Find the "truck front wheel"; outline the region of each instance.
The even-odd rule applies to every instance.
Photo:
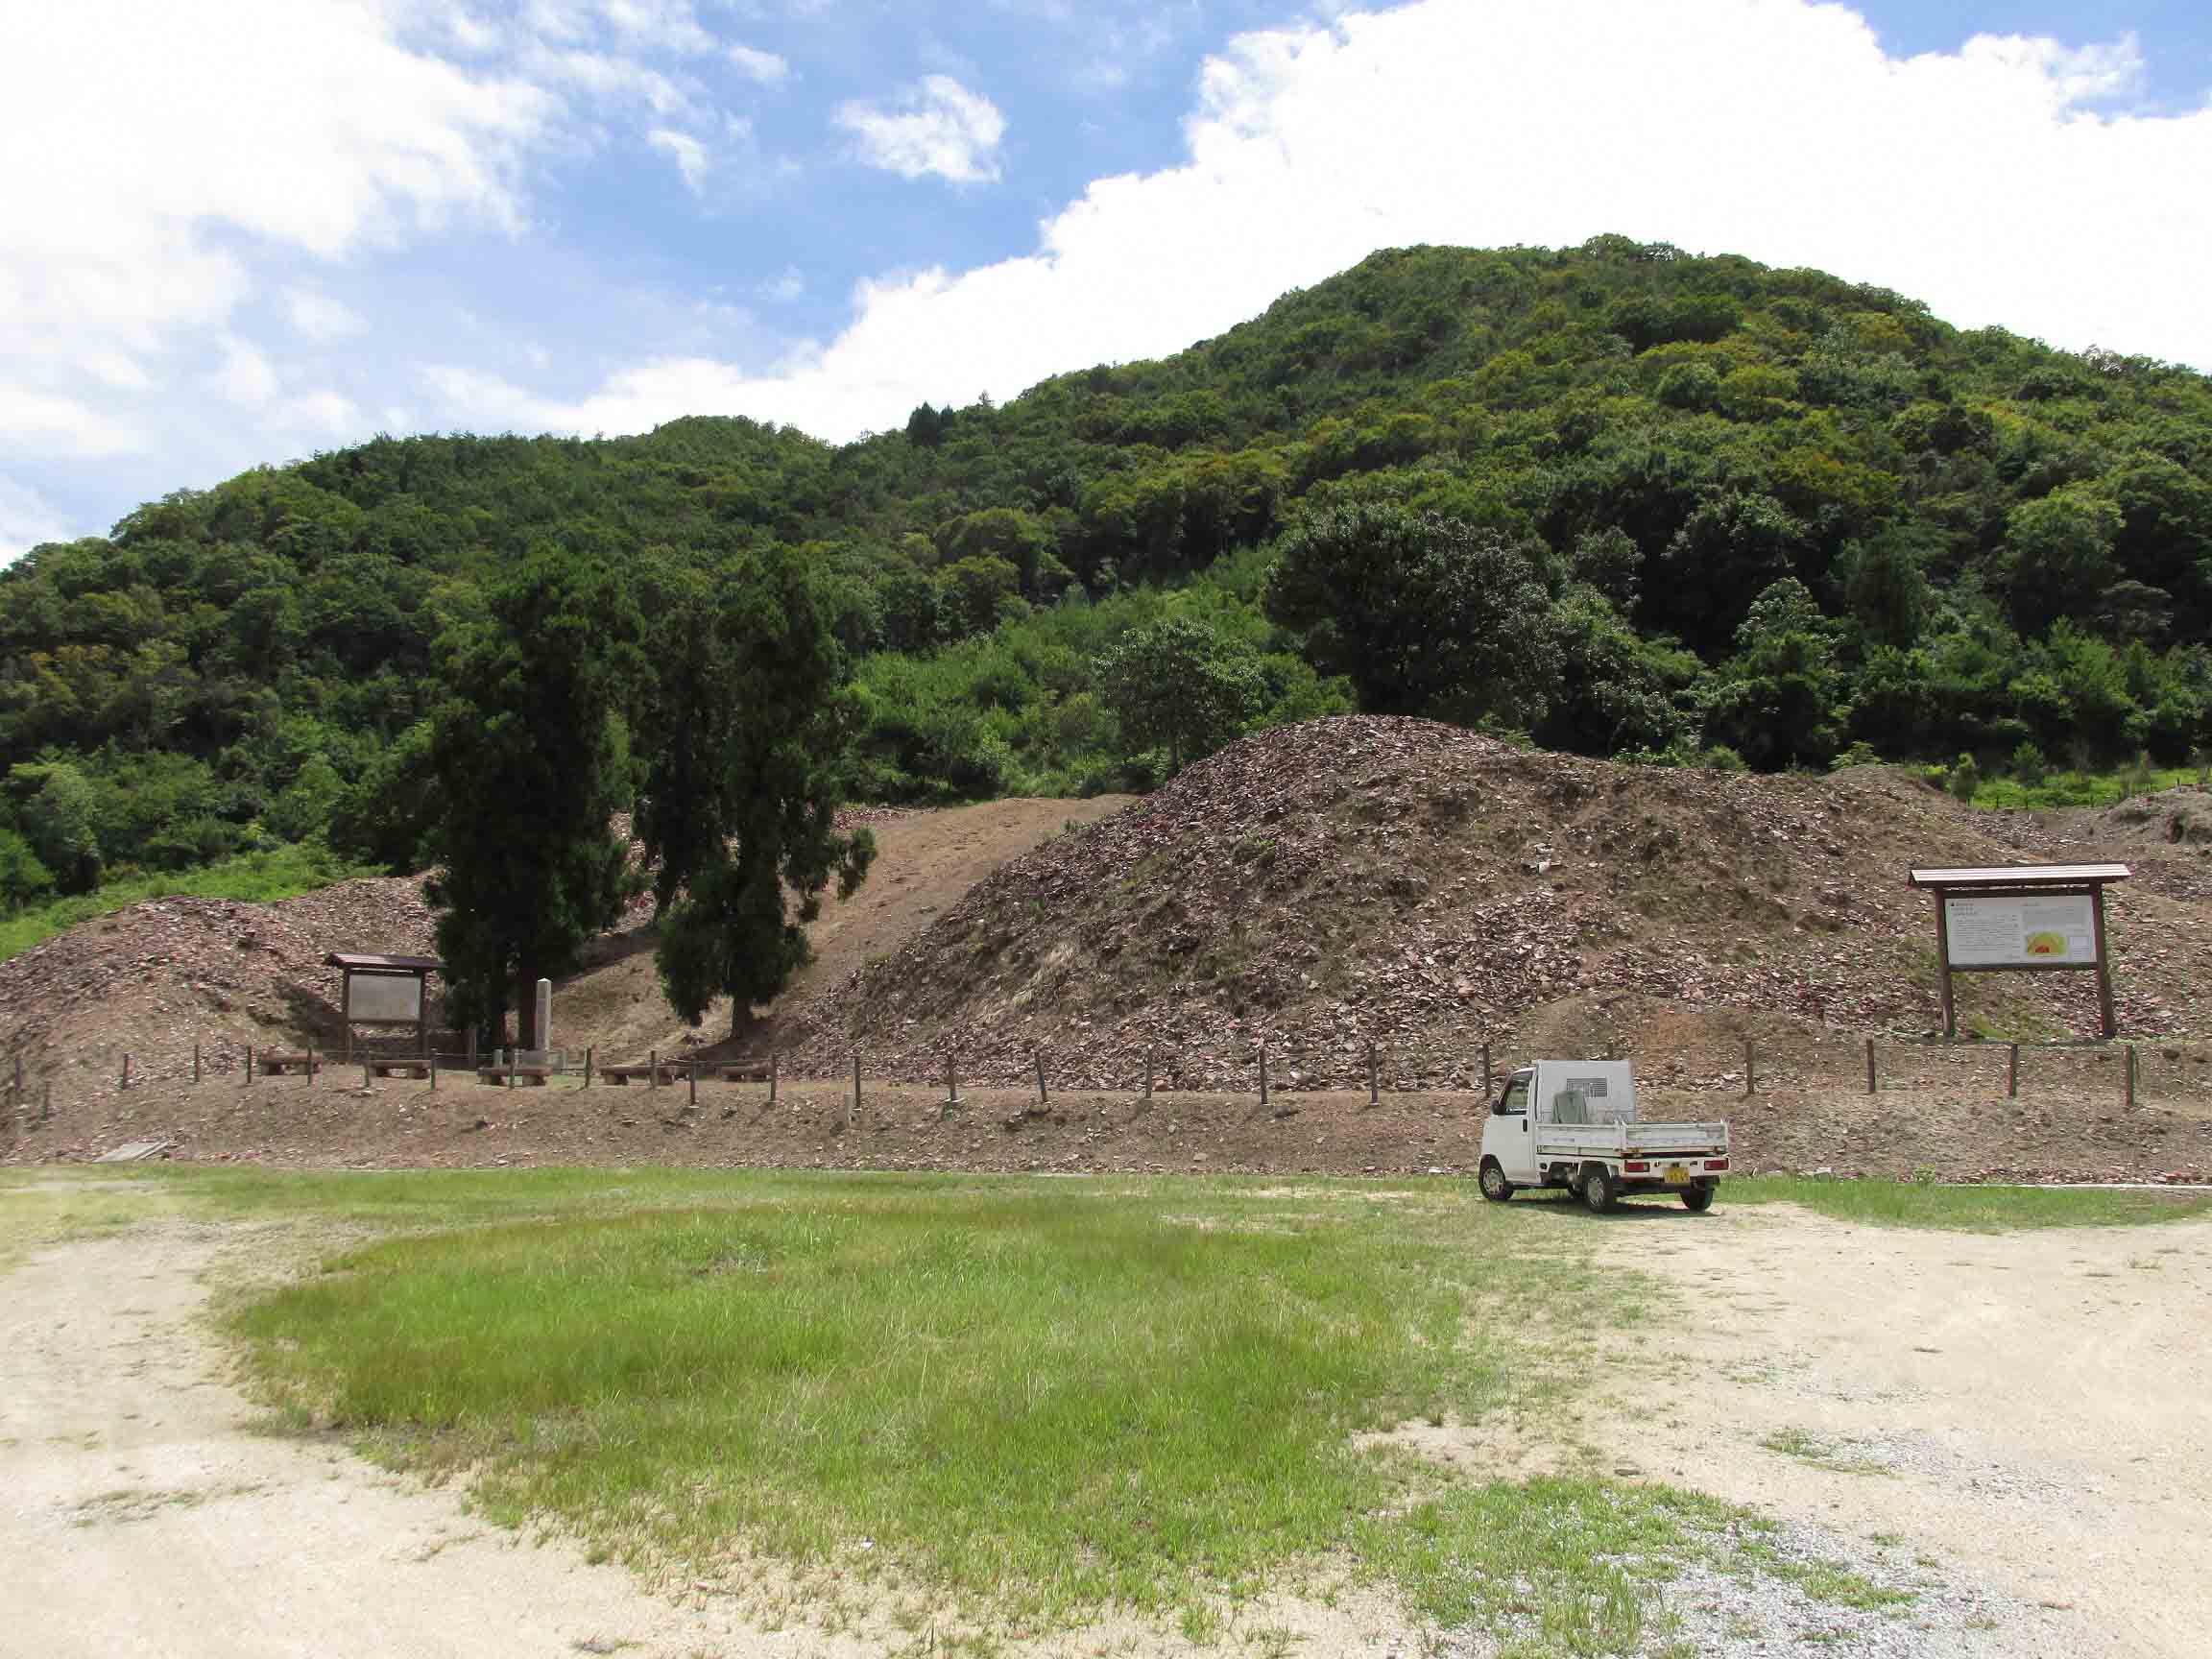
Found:
[[[1606,1214],[1614,1207],[1618,1196],[1617,1185],[1609,1170],[1600,1166],[1590,1168],[1583,1177],[1582,1193],[1585,1204],[1592,1213]]]
[[[1501,1166],[1494,1160],[1485,1160],[1480,1168],[1479,1185],[1483,1198],[1493,1202],[1505,1202],[1512,1196],[1515,1188],[1504,1176]]]
[[[1700,1182],[1684,1189],[1681,1194],[1683,1205],[1692,1212],[1702,1213],[1710,1210],[1717,1194],[1717,1182]]]

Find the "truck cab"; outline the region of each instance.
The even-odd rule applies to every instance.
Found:
[[[1638,1120],[1632,1064],[1615,1060],[1541,1060],[1512,1071],[1492,1107],[1484,1130],[1479,1176],[1484,1198],[1502,1203],[1523,1189],[1563,1189],[1583,1199],[1591,1210],[1603,1213],[1628,1192],[1673,1192],[1694,1212],[1709,1210],[1731,1160],[1727,1123],[1648,1123]]]

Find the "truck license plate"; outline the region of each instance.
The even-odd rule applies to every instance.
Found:
[[[1688,1166],[1681,1164],[1673,1164],[1666,1166],[1664,1173],[1665,1182],[1670,1185],[1687,1185],[1692,1178]]]

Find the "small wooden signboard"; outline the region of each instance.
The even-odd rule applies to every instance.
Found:
[[[1965,972],[2094,971],[2098,976],[2102,1035],[2108,1039],[2118,1034],[2106,940],[2104,888],[2132,877],[2128,865],[2112,864],[1913,869],[1909,884],[1935,893],[1940,998],[1946,1042],[1957,1038],[1952,974]]]
[[[426,980],[430,974],[444,973],[443,962],[433,957],[332,952],[325,958],[325,965],[340,968],[343,974],[342,1017],[346,1034],[345,1058],[351,1059],[353,1030],[357,1026],[414,1028],[418,1054],[428,1053],[428,999]]]

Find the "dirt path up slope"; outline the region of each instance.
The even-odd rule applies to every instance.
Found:
[[[1657,1205],[1631,1205],[1607,1221],[1563,1212],[1529,1219],[1605,1227],[1604,1255],[1618,1265],[1660,1274],[1681,1294],[1655,1321],[1670,1363],[1628,1410],[1594,1428],[1601,1447],[1642,1440],[1649,1475],[1960,1565],[2041,1612],[2054,1650],[2126,1659],[2198,1659],[2212,1623],[2212,1223],[2185,1222],[2147,1228],[2060,1228],[1989,1236],[1845,1225],[1783,1206],[1729,1208],[1726,1196],[1709,1216]]]
[[[710,1052],[764,1046],[770,1031],[851,978],[874,959],[894,952],[999,866],[1044,843],[1069,824],[1088,825],[1113,816],[1131,804],[1133,797],[1105,795],[1086,800],[1014,799],[894,817],[872,824],[879,854],[866,883],[849,902],[827,896],[822,916],[808,931],[816,955],[768,1019],[732,1046],[729,1002],[718,1000],[695,1033],[670,1013],[661,994],[652,963],[653,936],[648,928],[612,937],[595,948],[585,971],[556,989],[555,1031],[562,1046],[595,1046],[603,1055],[643,1059],[648,1050]]]

